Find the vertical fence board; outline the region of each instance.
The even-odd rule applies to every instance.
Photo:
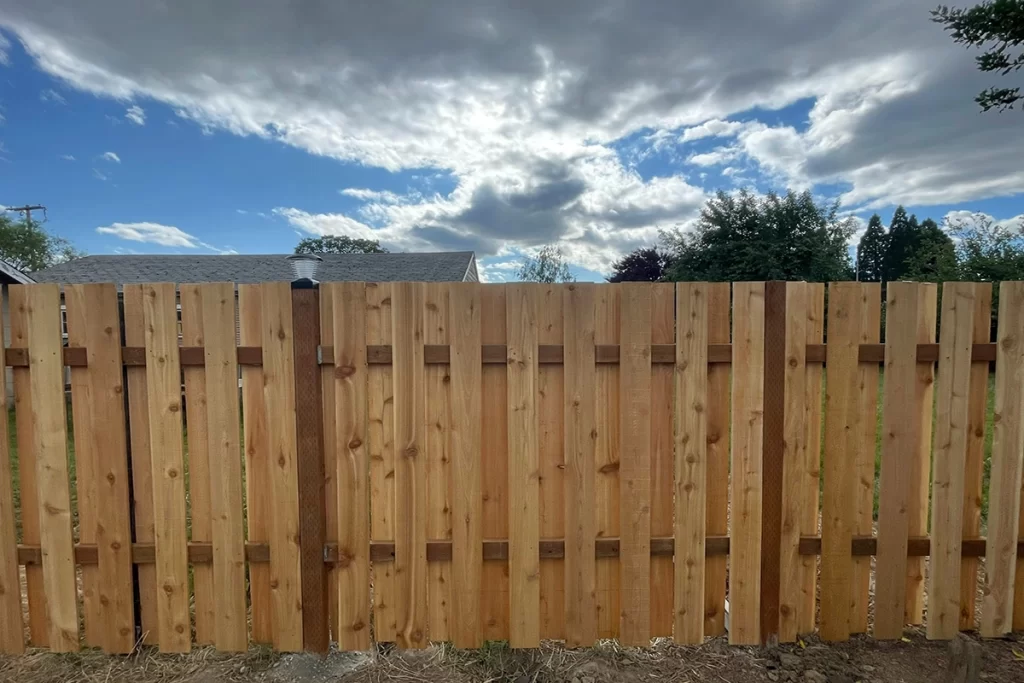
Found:
[[[212,543],[212,506],[210,486],[210,458],[208,448],[208,429],[206,376],[205,367],[187,366],[183,369],[184,381],[186,437],[186,458],[189,475],[189,487],[188,498],[191,542]],[[201,645],[214,644],[216,614],[212,564],[200,563],[191,567],[194,599],[194,626],[196,643]],[[201,288],[196,284],[181,284],[179,288],[181,335],[182,346],[204,347],[204,336]]]
[[[596,374],[594,349],[596,284],[573,284],[563,290],[564,336],[565,459],[566,463],[565,498],[565,574],[566,644],[570,647],[591,646],[597,638],[597,622],[595,544],[596,528],[595,511],[595,449],[597,430],[595,396]]]
[[[538,361],[538,312],[541,291],[539,286],[527,284],[507,286],[508,356],[508,426],[509,568],[511,617],[509,642],[512,647],[538,647],[540,642],[539,519],[539,446],[537,405]]]
[[[621,623],[619,639],[624,645],[647,646],[650,641],[650,596],[651,420],[651,285],[647,283],[624,283],[619,285],[621,301],[620,320],[620,552]]]
[[[36,447],[33,441],[33,414],[31,404],[31,381],[28,367],[12,368],[16,417],[16,429],[18,453],[22,520],[22,543],[40,545],[40,527],[36,470]],[[43,568],[39,565],[25,566],[29,632],[29,644],[36,647],[46,647],[50,644],[46,610],[46,600],[43,579]],[[9,309],[11,329],[11,346],[25,349],[28,345],[27,290],[23,287],[9,287]]]
[[[596,369],[597,426],[596,457],[597,477],[595,490],[597,537],[620,537],[619,499],[620,492],[619,393],[620,366],[600,364]],[[615,638],[619,636],[620,613],[620,564],[618,558],[598,558],[596,564],[598,631],[598,638]],[[595,344],[619,344],[619,287],[601,287],[598,292],[595,313]]]
[[[93,642],[109,653],[125,654],[131,651],[135,643],[127,453],[118,297],[115,285],[70,285],[65,288],[69,344],[86,348],[88,367],[76,369],[86,390],[84,396],[73,396],[78,486],[80,541],[97,545],[98,565],[94,569],[94,629],[98,636]],[[91,480],[84,491],[82,461],[88,459]],[[88,522],[83,514],[87,509],[91,512]]]
[[[17,539],[13,493],[12,463],[10,445],[6,373],[5,368],[0,367],[0,432],[0,654],[19,655],[24,652],[24,627],[22,615],[22,600],[17,551]],[[0,324],[0,351],[5,348],[5,331]]]
[[[822,423],[822,389],[824,374],[824,364],[805,362],[804,413],[804,459],[800,489],[800,510],[799,517],[800,535],[814,536],[819,534],[819,520]],[[814,632],[817,606],[816,597],[818,557],[813,555],[802,555],[799,576],[801,591],[798,607],[797,626],[798,634]],[[821,344],[824,339],[824,328],[825,284],[809,282],[805,329],[807,344]]]
[[[60,293],[57,285],[26,285],[25,299],[27,344],[29,358],[32,441],[35,449],[39,528],[42,551],[43,585],[45,589],[50,649],[56,652],[73,652],[79,649],[78,607],[69,478],[66,409],[60,321]]]
[[[270,556],[270,575],[273,640],[274,648],[280,651],[299,651],[303,646],[301,607],[297,455],[295,414],[294,357],[291,290],[288,283],[263,283],[262,288],[262,330],[264,393],[267,423],[269,481],[273,510],[269,522]]]
[[[708,365],[707,361],[709,300],[707,283],[681,283],[676,286],[676,316],[678,331],[676,342],[675,387],[675,510],[674,531],[675,545],[674,638],[677,643],[700,644],[703,640],[705,625],[705,552],[707,493],[707,464]],[[665,600],[659,594],[657,600]]]
[[[235,289],[232,283],[201,284],[201,294],[205,355],[208,430],[209,482],[213,552],[214,621],[213,634],[217,649],[223,651],[244,651],[248,648],[242,483],[243,477],[240,444],[238,368],[236,346]]]
[[[425,377],[424,372],[424,315],[425,285],[401,282],[392,285],[393,368],[395,445],[396,511],[395,563],[398,632],[397,641],[401,647],[427,647],[427,572],[426,549],[427,532],[426,467],[424,460]]]
[[[148,384],[146,367],[132,366],[125,369],[128,393],[128,402],[132,479],[131,483],[134,508],[135,527],[134,542],[155,543],[155,515],[153,493],[152,461],[150,444]],[[156,640],[158,627],[156,569],[155,564],[137,565],[136,570],[140,608],[141,643],[152,644]],[[127,284],[122,287],[125,344],[140,347],[145,347],[145,327],[143,307],[143,290],[141,285]]]
[[[857,370],[856,429],[851,437],[854,443],[853,488],[855,514],[853,531],[854,535],[869,536],[873,534],[873,527],[876,493],[876,453],[878,393],[880,371],[878,363],[860,363]],[[870,603],[871,557],[857,556],[852,559],[850,631],[854,633],[866,633],[868,626],[868,608]],[[881,292],[880,285],[863,284],[860,293],[858,336],[860,343],[878,343],[880,339]]]
[[[191,646],[184,465],[182,438],[182,408],[177,319],[174,284],[143,285],[143,300],[151,455],[156,553],[157,611],[158,621],[157,634],[161,652],[188,652]]]
[[[794,642],[799,632],[799,613],[803,595],[803,562],[798,550],[807,478],[806,404],[806,353],[809,299],[809,284],[801,282],[790,282],[785,285],[785,342],[782,392],[785,409],[782,433],[783,440],[782,457],[783,463],[782,480],[778,633],[780,642]]]
[[[963,509],[963,539],[977,538],[981,535],[986,428],[986,417],[988,401],[989,361],[974,361],[971,368],[967,432],[967,453],[965,467]],[[963,557],[961,561],[960,604],[960,630],[971,630],[975,627],[979,558],[975,557]],[[987,343],[991,340],[992,296],[992,283],[976,283],[973,331],[973,343]]]
[[[651,396],[651,536],[656,537],[671,537],[674,533],[674,399],[674,367],[668,363],[652,364]],[[651,556],[651,636],[656,637],[672,637],[674,622],[674,589],[675,583],[673,558],[666,556]],[[671,283],[658,283],[651,286],[652,325],[651,344],[675,344],[675,286]],[[697,610],[703,620],[703,585],[697,597]]]
[[[453,545],[451,613],[453,618],[451,626],[452,641],[456,647],[478,647],[482,642],[481,608],[483,519],[481,437],[482,426],[481,419],[482,370],[481,361],[481,303],[480,286],[475,283],[452,284],[449,294],[450,350],[450,376],[452,407],[451,420],[451,465],[453,481],[459,482],[452,487],[452,539]]]
[[[484,538],[509,538],[508,460],[509,456],[508,425],[508,371],[506,366],[489,364],[482,368],[482,442]],[[490,561],[483,564],[482,595],[482,615],[485,640],[504,640],[509,638],[509,563]],[[481,340],[483,344],[505,344],[507,339],[507,306],[505,285],[481,286]]]
[[[936,412],[935,450],[933,468],[932,531],[930,552],[928,638],[933,639],[950,639],[956,636],[959,626],[962,519],[962,505],[968,436],[970,380],[972,368],[971,359],[974,331],[975,286],[967,283],[945,283],[943,290]]]
[[[451,417],[450,366],[432,364],[425,367],[425,410],[424,435],[426,479],[427,539],[450,541],[452,537],[450,425]],[[438,642],[450,640],[450,611],[452,584],[451,560],[428,562],[427,569],[427,615],[429,640]],[[424,340],[426,344],[449,344],[449,285],[445,283],[429,283],[425,285]]]
[[[565,537],[564,512],[564,481],[565,465],[563,447],[563,394],[564,366],[560,364],[546,364],[538,366],[538,386],[539,508],[539,535],[545,539],[560,539]],[[565,638],[564,559],[543,559],[540,564],[540,638],[561,640]],[[545,285],[540,292],[537,311],[539,344],[561,344],[563,339],[562,285]]]
[[[270,524],[272,508],[267,420],[263,387],[263,367],[243,366],[241,370],[242,384],[242,413],[246,479],[247,537],[250,542],[268,543],[270,539]],[[249,567],[249,580],[252,640],[258,643],[271,643],[273,638],[270,574],[270,566],[265,563],[251,563]],[[262,290],[259,284],[238,285],[239,329],[239,343],[244,346],[262,346]]]
[[[915,486],[913,461],[917,455],[921,429],[918,397],[916,351],[918,317],[921,307],[920,284],[890,281],[887,292],[883,431],[879,510],[879,519],[874,636],[883,639],[896,639],[902,636],[904,623],[907,585],[907,553],[911,496],[911,489]]]
[[[325,520],[325,542],[339,545],[339,486],[338,481],[341,444],[338,440],[335,380],[335,369],[338,365],[322,364],[320,368],[320,383],[322,410],[321,424],[323,445]],[[332,640],[340,644],[342,627],[340,621],[341,609],[339,602],[342,591],[341,567],[337,565],[328,565],[327,593],[329,628]],[[320,346],[337,348],[335,341],[333,297],[336,289],[329,283],[318,288],[320,337]],[[360,303],[361,310],[365,305],[365,293]],[[365,318],[365,310],[359,315]],[[360,328],[361,336],[365,332]],[[365,431],[362,437],[365,443]]]
[[[920,426],[916,454],[913,463],[908,531],[910,536],[926,536],[928,532],[929,508],[929,495],[931,482],[932,438],[934,403],[935,364],[931,363],[918,363],[916,369],[917,403]],[[924,619],[926,557],[910,557],[907,562],[905,623],[921,626]],[[936,339],[937,285],[929,283],[921,285],[919,292],[920,302],[916,339],[918,343],[934,343]]]
[[[731,437],[730,423],[731,387],[731,366],[717,363],[708,366],[707,375],[708,406],[707,415],[707,494],[706,523],[707,535],[723,536],[729,534],[729,465]],[[706,558],[705,568],[704,627],[705,635],[716,636],[725,633],[725,612],[727,556],[718,555]],[[728,344],[731,340],[731,287],[729,283],[711,283],[707,285],[708,297],[708,344]]]
[[[851,622],[852,558],[851,540],[856,521],[854,490],[849,484],[855,474],[854,461],[857,456],[858,439],[850,436],[859,434],[858,387],[858,357],[864,292],[878,289],[857,283],[830,283],[828,295],[824,476],[822,508],[822,530],[820,632],[823,640],[840,641],[849,639]]]
[[[324,383],[325,397],[330,383],[333,413],[325,421],[325,437],[330,431],[335,449],[326,451],[326,460],[333,460],[333,494],[328,497],[334,504],[340,562],[332,574],[332,609],[337,612],[332,619],[338,648],[344,651],[365,650],[370,647],[370,623],[369,492],[368,430],[367,411],[368,369],[366,355],[366,285],[360,282],[333,283],[321,289],[321,297],[325,294],[332,308],[330,319],[333,325],[330,337],[334,345],[335,355],[330,382]]]
[[[1017,566],[1016,549],[1018,540],[1022,461],[1024,457],[1024,333],[1024,282],[1002,282],[999,288],[999,300],[995,389],[994,424],[988,523],[981,632],[984,637],[1000,637],[1012,630],[1015,575]]]
[[[368,367],[368,423],[371,499],[371,539],[375,541],[395,541],[395,479],[393,375],[391,365],[375,365]],[[374,637],[377,642],[392,642],[396,640],[397,625],[395,606],[395,589],[394,562],[389,562],[371,566],[373,581],[373,617]],[[367,283],[366,288],[366,344],[392,344],[391,300],[391,283]]]

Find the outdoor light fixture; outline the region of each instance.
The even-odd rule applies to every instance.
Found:
[[[319,256],[312,254],[297,254],[287,257],[292,267],[293,277],[295,282],[299,282],[308,283],[307,286],[313,286],[316,282],[315,277],[319,266],[323,259]]]

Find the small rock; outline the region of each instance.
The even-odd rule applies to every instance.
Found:
[[[855,683],[854,679],[848,675],[844,674],[832,674],[827,679],[827,683]]]
[[[779,662],[781,667],[787,669],[796,669],[800,668],[801,659],[798,655],[787,653],[779,653]]]
[[[248,668],[244,665],[239,667],[239,673],[240,675],[244,675],[248,672]]]
[[[767,675],[768,679],[774,683],[775,682],[779,681],[779,677],[780,678],[778,673],[774,671],[768,671]]]
[[[804,672],[804,681],[807,683],[827,683],[827,679],[825,675],[818,671],[813,669],[809,669]]]
[[[863,667],[862,665],[862,670],[867,673],[871,673],[875,671],[875,667],[868,665],[864,665]]]
[[[573,677],[571,683],[581,683],[580,679],[577,677]]]
[[[583,676],[580,681],[580,683],[595,683],[595,681],[594,677],[590,676]]]

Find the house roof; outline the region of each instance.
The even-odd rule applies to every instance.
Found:
[[[5,284],[30,284],[36,281],[33,278],[33,277],[19,270],[5,260],[0,259],[0,283]]]
[[[267,281],[289,281],[293,279],[292,270],[285,254],[280,255],[102,255],[87,256],[32,273],[37,282],[82,283],[111,282],[118,284],[152,282],[194,283],[224,281],[239,283],[253,283]],[[319,281],[474,281],[478,279],[474,252],[460,252],[367,254],[321,254],[323,259],[316,276]]]

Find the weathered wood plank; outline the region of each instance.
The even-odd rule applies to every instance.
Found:
[[[731,390],[731,369],[729,365],[715,364],[708,366],[707,467],[707,494],[706,521],[707,535],[728,535],[729,491],[729,463],[731,444],[730,422]],[[723,556],[707,558],[705,571],[704,626],[705,635],[716,636],[725,633],[725,610],[727,558]],[[729,283],[712,283],[707,286],[708,296],[708,345],[729,345],[731,337],[731,287]]]
[[[0,654],[19,655],[24,652],[24,627],[22,613],[22,600],[20,580],[13,489],[12,463],[10,451],[6,370],[0,369],[0,413],[3,417],[0,421]],[[6,330],[0,324],[0,350],[4,347]]]
[[[821,471],[822,419],[824,362],[811,362],[805,355],[804,424],[804,459],[800,495],[799,527],[801,536],[819,535]],[[798,634],[812,633],[815,629],[817,606],[816,593],[818,569],[817,557],[801,555],[800,585],[801,591],[798,607]],[[825,285],[821,283],[808,283],[808,302],[805,327],[808,345],[822,343],[825,321]]]
[[[675,285],[671,283],[657,283],[652,285],[651,304],[652,309],[651,428],[651,537],[673,536],[674,530],[675,449],[674,408],[675,362],[654,364],[654,349],[656,345],[675,345]],[[650,608],[652,637],[671,637],[673,633],[675,580],[674,565],[670,558],[652,555],[650,589],[652,597]],[[696,610],[703,613],[703,586]]]
[[[563,394],[564,366],[560,364],[542,364],[537,370],[539,527],[540,539],[565,537],[564,504],[565,500],[564,415]],[[560,559],[546,559],[540,563],[540,631],[542,639],[564,640],[565,636],[565,621],[564,562]],[[563,340],[563,285],[549,284],[541,288],[537,307],[538,344],[560,344]]]

